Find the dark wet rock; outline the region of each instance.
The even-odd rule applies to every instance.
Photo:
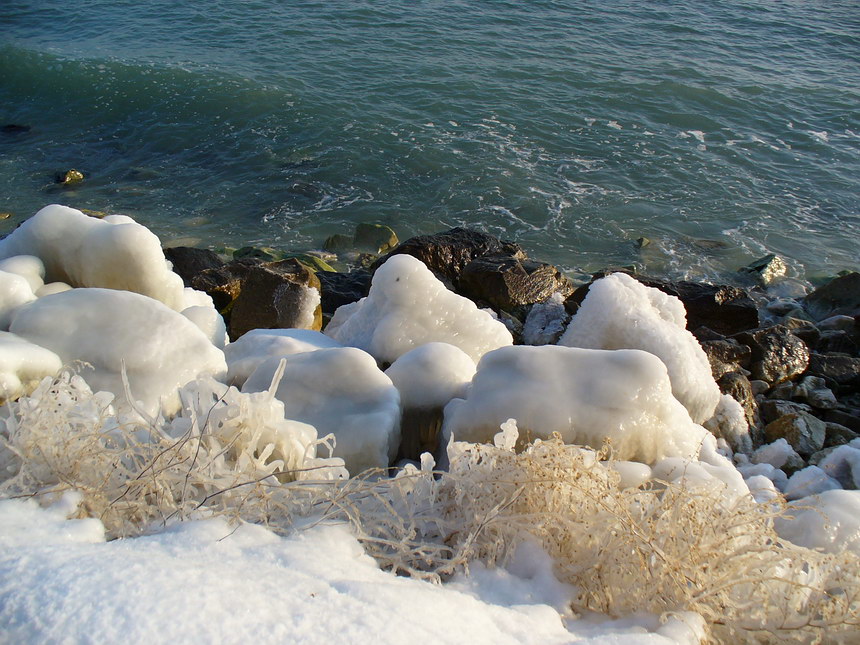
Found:
[[[414,256],[420,260],[448,285],[456,286],[461,273],[465,266],[477,258],[493,254],[507,255],[518,258],[526,258],[525,254],[519,245],[501,240],[491,235],[472,229],[458,227],[442,233],[417,236],[404,241],[388,254],[377,261],[372,267],[373,271],[392,255],[405,253]]]
[[[750,429],[750,434],[754,445],[760,445],[763,437],[758,430],[761,426],[761,421],[758,412],[758,406],[755,400],[750,382],[742,372],[731,372],[723,375],[716,381],[722,393],[730,396],[739,403],[744,410],[745,416]]]
[[[329,252],[337,254],[343,253],[352,250],[354,247],[354,241],[352,236],[341,234],[335,234],[328,237],[323,244],[323,249]]]
[[[81,182],[85,179],[83,173],[75,169],[70,169],[70,170],[58,173],[55,176],[55,183],[65,186],[70,186]]]
[[[744,366],[749,364],[751,353],[750,348],[732,339],[721,339],[700,341],[700,345],[707,355],[711,368],[713,379],[718,380],[727,373],[737,372]]]
[[[800,304],[796,299],[790,298],[781,298],[768,302],[765,306],[766,311],[777,316],[785,316],[791,312],[801,308]]]
[[[761,402],[759,406],[759,412],[764,423],[768,424],[786,415],[796,413],[812,413],[812,408],[806,404],[787,400],[768,399]]]
[[[851,272],[836,278],[809,294],[804,300],[805,308],[819,321],[835,315],[847,315],[852,316],[860,314],[860,273]]]
[[[491,255],[475,259],[464,267],[457,285],[458,292],[474,301],[486,303],[495,309],[509,311],[516,307],[546,300],[558,291],[564,299],[574,291],[573,284],[554,266],[532,260],[511,256]]]
[[[354,302],[367,295],[371,282],[371,274],[365,270],[358,269],[349,273],[343,273],[323,271],[316,272],[321,285],[321,303],[323,315],[328,317],[332,316],[338,307]]]
[[[798,454],[805,458],[822,449],[826,434],[826,426],[823,421],[805,412],[798,412],[785,415],[767,425],[764,429],[766,440],[772,442],[784,437]]]
[[[262,247],[246,246],[238,249],[233,252],[233,259],[242,259],[251,258],[260,260],[264,262],[271,262],[284,259],[285,255],[284,252],[268,247]]]
[[[191,287],[193,278],[203,271],[209,269],[218,269],[226,263],[212,250],[180,246],[163,249],[166,259],[171,262],[174,272],[181,276],[186,287]]]
[[[805,342],[808,348],[815,348],[820,340],[821,333],[817,326],[808,320],[789,316],[782,321],[781,325],[792,332],[796,336]]]
[[[740,273],[754,279],[759,283],[766,286],[785,276],[787,269],[785,262],[778,256],[770,254],[753,262],[739,270]]]
[[[283,259],[294,258],[315,272],[325,271],[334,272],[335,270],[326,260],[315,252],[310,252],[308,253],[289,253],[284,255]]]
[[[854,432],[860,434],[860,409],[840,408],[841,409],[829,410],[824,413],[823,418],[826,422],[838,424],[848,428]]]
[[[782,400],[791,400],[794,392],[794,384],[789,381],[776,385],[769,390],[767,395],[769,399]]]
[[[252,258],[234,261],[217,268],[206,269],[191,278],[191,286],[196,289],[205,292],[212,297],[215,306],[225,317],[229,317],[229,308],[240,293],[243,281],[253,267],[262,263],[262,261]]]
[[[750,384],[754,395],[757,396],[762,395],[770,389],[770,385],[765,381],[757,379],[750,379]]]
[[[672,282],[655,279],[635,274],[625,270],[625,272],[647,286],[656,288],[681,300],[687,312],[687,330],[693,330],[704,326],[720,334],[731,335],[759,326],[758,307],[745,289],[724,285],[710,285],[686,281]],[[569,300],[579,304],[587,295],[588,284],[576,290]],[[593,274],[592,282],[613,272],[611,269]]]
[[[439,436],[443,419],[443,408],[413,408],[404,410],[401,422],[401,442],[398,454],[397,460],[404,459],[419,460],[422,453],[427,452],[434,455],[438,453],[439,443]]]
[[[826,446],[809,457],[808,462],[809,466],[817,466],[828,456],[834,451],[835,451],[838,446]]]
[[[825,422],[826,432],[824,447],[827,448],[846,444],[860,437],[858,433],[841,424],[829,421]]]
[[[779,325],[740,333],[733,337],[740,342],[750,347],[752,354],[749,368],[754,378],[777,384],[791,379],[805,371],[809,363],[809,351],[805,343],[783,326]]]
[[[806,376],[799,384],[795,385],[792,398],[803,400],[813,408],[822,410],[833,409],[837,406],[837,400],[831,389],[826,387],[826,383],[823,378],[814,376]]]
[[[24,134],[30,132],[31,126],[27,125],[17,124],[11,123],[0,126],[0,130],[3,134],[12,135]]]
[[[355,248],[360,251],[366,251],[377,255],[387,253],[395,248],[399,242],[398,238],[394,230],[387,226],[380,224],[360,223],[356,225],[353,241]]]
[[[826,331],[837,330],[849,332],[855,332],[857,329],[857,320],[854,316],[842,315],[834,315],[819,322],[818,326],[821,330]]]
[[[321,289],[320,282],[315,273],[296,259],[291,258],[275,262],[267,263],[251,267],[241,285],[241,289],[233,304],[230,312],[229,329],[231,340],[235,340],[250,330],[259,328],[268,329],[301,327],[319,330],[322,325],[322,311],[317,305],[312,324],[305,321],[309,288]]]
[[[858,346],[853,333],[844,330],[834,329],[832,330],[826,330],[821,332],[818,342],[814,345],[814,349],[819,353],[825,354],[832,353],[841,353],[855,355],[858,353]]]
[[[860,385],[860,358],[853,357],[842,354],[823,354],[813,352],[810,358],[807,374],[824,378],[828,386],[838,392],[857,390]]]

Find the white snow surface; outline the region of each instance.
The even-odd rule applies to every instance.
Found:
[[[480,310],[473,302],[448,290],[421,261],[407,254],[398,254],[388,259],[375,273],[368,296],[354,303],[340,307],[326,328],[325,333],[344,345],[359,347],[373,355],[378,361],[390,363],[411,349],[430,342],[445,342],[457,346],[476,361],[486,352],[512,343],[512,336],[502,323],[485,311]]]
[[[684,404],[694,422],[701,423],[712,416],[720,398],[720,391],[713,379],[707,357],[696,339],[686,328],[686,312],[680,300],[655,288],[647,287],[625,273],[614,273],[592,283],[587,295],[559,342],[560,345],[596,349],[640,349],[654,354],[666,364],[675,397]]]
[[[692,645],[701,641],[701,618],[684,613],[660,626],[655,618],[607,622],[566,620],[556,608],[564,604],[566,587],[553,578],[545,553],[521,548],[509,570],[476,568],[475,576],[439,586],[382,572],[343,525],[319,525],[283,538],[253,524],[230,528],[224,520],[212,519],[177,524],[156,535],[105,542],[98,520],[64,520],[66,508],[41,509],[31,500],[0,501],[0,629],[4,642],[123,643],[232,643],[357,644],[385,642],[491,645],[547,645],[567,643],[583,645]]]
[[[228,366],[227,383],[240,387],[261,363],[270,358],[286,356],[326,348],[343,347],[340,343],[317,331],[308,329],[294,329],[255,329],[244,334],[225,348],[225,356]]]
[[[860,491],[833,489],[788,503],[791,517],[776,518],[774,528],[781,537],[801,546],[822,550],[833,554],[847,548],[860,556]]]
[[[379,369],[373,357],[361,350],[351,347],[329,348],[282,357],[273,357],[263,362],[249,377],[242,388],[243,393],[267,390],[281,361],[286,363],[283,375],[275,395],[284,405],[285,417],[313,425],[321,437],[330,433],[334,435],[336,442],[334,456],[343,458],[351,475],[356,475],[367,468],[386,468],[395,456],[399,444],[400,402],[399,395],[390,378]]]
[[[173,271],[164,256],[157,236],[127,216],[113,215],[100,219],[90,217],[75,209],[55,204],[43,208],[0,242],[0,259],[20,255],[34,255],[44,263],[46,282],[61,281],[76,287],[98,287],[131,291],[152,297],[178,311],[187,307],[183,282]]]
[[[112,392],[120,403],[125,400],[121,374],[124,364],[134,398],[152,415],[159,410],[159,399],[164,398],[164,411],[169,415],[179,409],[178,388],[199,376],[225,377],[226,367],[223,352],[214,346],[198,327],[185,317],[154,299],[133,292],[91,288],[78,288],[38,299],[17,311],[9,331],[57,354],[65,365],[82,360],[91,365],[80,373],[93,389]]]
[[[57,354],[45,348],[34,344],[10,332],[0,331],[0,401],[7,399],[13,399],[25,392],[31,386],[35,386],[44,376],[51,376],[59,372],[62,366],[62,361]]]
[[[691,420],[685,408],[673,397],[665,365],[653,355],[639,350],[611,351],[547,345],[505,347],[486,354],[481,360],[466,399],[454,399],[446,406],[443,433],[446,440],[453,434],[457,441],[489,442],[505,420],[516,419],[521,435],[546,439],[554,432],[559,432],[565,442],[600,447],[605,439],[610,439],[617,459],[651,463],[666,456],[692,457],[698,454],[708,432]]]
[[[476,371],[476,364],[467,354],[458,348],[447,343],[434,342],[422,345],[402,355],[385,371],[400,393],[402,408],[426,409],[443,407],[453,398],[463,397]]]

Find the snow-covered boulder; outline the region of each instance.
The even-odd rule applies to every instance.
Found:
[[[812,465],[802,469],[796,472],[789,478],[783,491],[787,500],[794,500],[821,493],[829,490],[833,490],[842,488],[837,480],[831,477],[823,470],[817,466]]]
[[[712,416],[720,398],[720,391],[712,377],[708,358],[696,339],[686,328],[686,313],[683,305],[679,299],[642,284],[626,274],[614,273],[591,284],[587,296],[559,342],[560,345],[595,349],[639,349],[652,353],[661,359],[667,366],[674,396],[686,407],[693,421],[700,424]]]
[[[650,463],[667,456],[690,457],[697,455],[707,433],[702,427],[692,422],[686,410],[673,396],[665,365],[653,355],[639,350],[606,351],[546,345],[537,347],[519,346],[498,349],[485,355],[481,360],[466,399],[455,399],[446,406],[443,433],[446,438],[452,435],[459,441],[489,442],[507,419],[515,418],[522,435],[532,438],[546,438],[557,431],[566,442],[600,447],[606,438],[610,440],[616,457]]]
[[[287,361],[275,395],[284,405],[285,417],[313,425],[321,436],[332,433],[336,441],[334,456],[343,458],[350,473],[354,475],[368,468],[385,468],[395,456],[400,438],[399,430],[400,412],[399,395],[390,378],[379,369],[373,357],[361,350],[349,347],[323,349],[284,357],[273,357],[263,362],[249,377],[242,388],[243,392],[263,391],[269,388],[281,360]]]
[[[256,329],[248,332],[224,348],[228,367],[227,382],[240,387],[261,363],[270,358],[279,357],[308,352],[326,348],[342,347],[341,344],[322,333],[314,330],[294,328],[290,329]]]
[[[860,489],[860,441],[855,439],[850,444],[838,446],[817,464],[826,474],[840,482],[843,488],[852,489]]]
[[[836,553],[844,549],[850,550],[860,556],[860,491],[851,491],[834,489],[790,502],[788,515],[777,518],[774,522],[774,528],[781,537],[801,546],[822,550],[829,553]]]
[[[75,209],[55,204],[43,208],[4,239],[0,240],[0,259],[21,255],[37,256],[44,264],[46,281],[62,281],[76,287],[98,287],[136,292],[158,300],[175,310],[182,310],[187,306],[184,295],[184,286],[180,277],[174,273],[164,257],[158,238],[146,228],[126,216],[113,215],[100,219],[92,218]]]
[[[6,401],[17,397],[24,393],[46,376],[51,376],[59,372],[62,366],[62,361],[54,352],[34,344],[25,339],[8,332],[0,331],[0,404]]]
[[[156,300],[136,293],[106,289],[80,288],[44,297],[18,309],[13,318],[10,331],[57,354],[65,364],[83,360],[91,366],[81,372],[94,391],[105,390],[116,394],[119,402],[124,400],[121,371],[125,367],[133,396],[147,412],[154,413],[159,409],[159,399],[164,397],[164,411],[170,415],[179,408],[178,388],[199,376],[225,377],[226,367],[223,352],[215,347],[196,325],[180,314]]]
[[[324,333],[345,345],[358,347],[372,354],[378,361],[390,363],[406,352],[423,344],[436,341],[449,343],[459,348],[476,361],[486,352],[513,343],[512,338],[506,327],[485,311],[479,310],[473,302],[448,290],[420,260],[408,255],[402,254],[390,257],[375,273],[369,295],[357,302],[339,307]]]

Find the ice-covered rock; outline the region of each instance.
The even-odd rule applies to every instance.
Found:
[[[0,271],[17,274],[25,278],[34,293],[44,286],[45,268],[41,260],[37,257],[30,255],[16,255],[0,261]]]
[[[772,501],[779,497],[779,491],[774,482],[769,478],[763,475],[755,475],[744,479],[751,494],[757,503],[764,503]]]
[[[752,456],[752,461],[755,465],[764,463],[769,464],[775,468],[782,468],[787,465],[793,466],[803,463],[802,459],[788,442],[783,437],[773,442],[762,446],[755,451]]]
[[[744,408],[733,398],[727,394],[721,396],[713,417],[704,422],[704,427],[717,437],[725,439],[734,451],[747,453],[752,451],[752,443],[749,433],[749,426]]]
[[[546,345],[538,347],[522,346],[502,348],[486,354],[481,360],[466,399],[454,399],[446,406],[443,433],[446,439],[452,435],[459,441],[488,442],[507,419],[515,418],[522,435],[531,438],[546,438],[557,431],[566,442],[600,447],[608,438],[618,459],[630,459],[650,463],[667,456],[693,457],[708,434],[702,427],[692,422],[686,410],[673,396],[665,365],[653,355],[639,350],[606,351]]]
[[[19,309],[12,320],[10,331],[57,354],[66,365],[81,360],[91,365],[81,373],[94,390],[106,390],[117,395],[119,401],[124,400],[121,372],[125,368],[134,398],[141,402],[146,412],[155,413],[163,396],[165,413],[171,414],[179,408],[178,388],[201,375],[223,378],[226,368],[223,352],[215,347],[197,326],[185,317],[156,300],[136,293],[106,289],[80,288],[41,298]]]
[[[399,395],[390,378],[380,371],[373,357],[361,350],[350,347],[319,349],[315,351],[291,355],[284,358],[274,357],[263,362],[249,377],[242,388],[244,392],[262,391],[268,389],[282,359],[287,363],[275,396],[283,402],[287,418],[312,424],[321,436],[332,433],[336,440],[334,455],[343,458],[350,473],[356,475],[367,468],[386,468],[395,455],[399,442],[400,405]]]
[[[21,306],[36,299],[30,284],[26,278],[18,274],[0,270],[0,330],[7,330],[15,311]]]
[[[342,347],[342,345],[321,332],[315,330],[291,328],[292,329],[255,329],[245,334],[224,349],[228,367],[227,382],[240,387],[261,363],[273,357],[280,357],[328,348]]]
[[[702,487],[715,488],[722,492],[722,498],[727,507],[731,506],[737,499],[746,495],[750,492],[740,472],[727,462],[721,463],[710,463],[675,457],[670,457],[658,461],[652,468],[654,479],[670,483],[690,489]]]
[[[524,344],[535,345],[553,344],[557,342],[563,333],[570,318],[564,306],[564,297],[560,292],[556,292],[546,301],[534,304],[530,310],[524,324],[522,335]]]
[[[780,469],[775,467],[769,463],[761,463],[757,464],[739,464],[737,468],[744,478],[746,480],[760,477],[764,477],[771,481],[776,488],[781,491],[784,490],[788,480],[786,473]]]
[[[831,553],[837,553],[846,548],[860,556],[860,491],[850,491],[833,489],[789,503],[789,515],[778,518],[774,521],[774,527],[780,536],[798,545]]]
[[[476,361],[486,352],[512,343],[511,333],[487,312],[479,310],[473,302],[448,290],[421,261],[409,255],[399,254],[391,257],[375,272],[369,294],[357,302],[339,308],[324,332],[341,343],[366,350],[381,362],[392,362],[407,351],[429,342],[445,342],[457,346]]]
[[[130,291],[149,296],[178,311],[186,307],[181,278],[173,272],[164,257],[158,238],[145,227],[125,216],[113,215],[100,219],[92,218],[75,209],[55,204],[43,208],[4,239],[0,240],[0,259],[21,255],[34,255],[44,263],[46,280],[65,282],[75,287],[97,287]]]
[[[60,371],[63,362],[57,354],[45,348],[34,344],[10,332],[0,331],[0,405],[6,400],[13,399],[24,393],[46,376],[51,376]]]
[[[852,445],[843,445],[835,448],[832,452],[819,462],[819,467],[828,475],[839,481],[843,488],[852,489],[860,489],[860,449]]]
[[[720,391],[713,379],[708,359],[695,337],[686,330],[686,316],[684,307],[680,300],[655,288],[647,287],[626,274],[616,273],[596,281],[590,286],[587,296],[559,342],[560,345],[596,349],[640,349],[654,354],[666,364],[671,381],[673,394],[687,409],[694,422],[701,423],[712,416],[720,398]]]
[[[840,489],[841,487],[838,481],[829,476],[824,470],[817,466],[809,466],[794,473],[789,479],[783,491],[787,500],[794,500],[821,493],[828,490]]]

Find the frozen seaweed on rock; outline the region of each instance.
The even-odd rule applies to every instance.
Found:
[[[199,376],[223,378],[226,368],[223,352],[215,347],[197,326],[185,317],[156,300],[136,293],[106,289],[80,288],[41,298],[19,309],[12,320],[10,331],[27,340],[55,352],[65,364],[83,360],[93,368],[83,369],[82,374],[93,390],[106,390],[115,394],[120,402],[124,400],[121,372],[126,370],[132,394],[149,414],[159,410],[159,399],[164,398],[164,412],[172,415],[179,407],[178,388]]]
[[[465,399],[455,399],[446,406],[443,434],[446,439],[452,435],[459,441],[486,442],[492,439],[500,425],[510,418],[516,419],[522,436],[545,439],[557,431],[566,443],[600,447],[605,440],[610,440],[616,458],[650,463],[669,456],[690,458],[697,456],[708,431],[692,422],[686,410],[673,396],[665,365],[653,355],[639,350],[606,351],[547,345],[538,347],[522,346],[502,348],[486,354],[479,362],[477,372]]]
[[[92,218],[75,209],[55,204],[43,208],[4,239],[0,240],[0,258],[27,255],[37,256],[44,264],[47,281],[61,281],[76,287],[98,287],[136,292],[159,300],[172,309],[181,310],[188,306],[181,278],[173,272],[164,257],[158,238],[145,227],[125,216],[113,215],[100,219]]]
[[[647,287],[626,274],[614,273],[591,284],[587,296],[559,342],[560,345],[595,349],[640,349],[654,354],[666,364],[674,395],[687,409],[694,423],[702,423],[712,416],[720,398],[720,391],[713,379],[708,359],[695,337],[686,328],[686,315],[682,301],[655,288]]]
[[[328,348],[343,347],[340,343],[315,330],[290,328],[292,329],[256,329],[248,332],[225,348],[225,356],[228,366],[227,383],[240,387],[260,364],[270,358],[285,356]]]
[[[263,391],[269,388],[281,360],[285,360],[286,365],[275,395],[284,405],[285,417],[313,425],[321,435],[333,434],[336,440],[334,456],[343,458],[350,473],[355,475],[368,468],[386,468],[394,457],[399,443],[400,402],[399,395],[390,378],[380,371],[372,356],[356,348],[343,347],[325,349],[266,360],[250,375],[242,388],[243,392]]]
[[[57,354],[45,348],[34,344],[10,332],[0,331],[0,405],[7,400],[14,399],[33,387],[45,376],[51,376],[59,372],[62,366],[62,362]]]
[[[510,332],[487,312],[479,310],[473,302],[448,290],[421,261],[409,255],[401,254],[390,257],[375,273],[369,295],[355,303],[340,307],[325,330],[326,334],[343,344],[358,347],[370,353],[380,362],[392,362],[407,351],[429,342],[445,342],[456,346],[476,361],[486,352],[513,343]]]

